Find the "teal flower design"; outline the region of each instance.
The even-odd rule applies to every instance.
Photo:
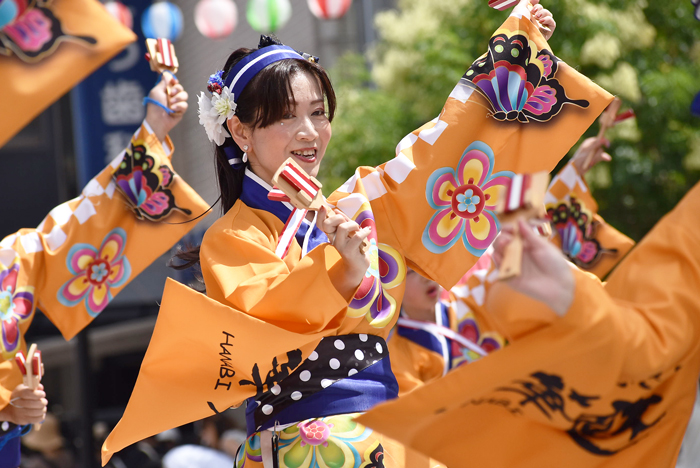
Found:
[[[91,274],[90,278],[94,281],[100,283],[102,282],[104,278],[108,273],[106,266],[102,263],[98,264],[93,264],[91,267]]]
[[[467,211],[469,213],[474,213],[481,200],[481,199],[478,195],[474,195],[473,189],[469,189],[462,194],[457,194],[456,198],[458,202],[458,210],[461,212]]]

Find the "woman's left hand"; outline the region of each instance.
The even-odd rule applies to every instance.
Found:
[[[539,0],[530,0],[530,2],[533,6],[531,12],[531,17],[539,22],[540,25],[549,29],[539,29],[547,41],[551,38],[556,27],[556,23],[551,12],[543,7],[539,2]]]
[[[363,279],[370,264],[369,251],[362,252],[359,248],[370,233],[369,228],[361,228],[356,222],[351,220],[340,210],[329,211],[323,205],[319,211],[316,225],[327,234],[332,244],[338,251],[344,260],[343,267],[334,279],[334,283],[343,296],[351,297]]]

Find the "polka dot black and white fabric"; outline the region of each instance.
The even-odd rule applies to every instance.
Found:
[[[261,427],[264,423],[289,406],[326,388],[338,381],[354,375],[375,363],[388,356],[386,341],[378,336],[363,334],[350,334],[323,338],[317,347],[301,365],[291,374],[280,382],[271,387],[256,400],[248,403],[257,405],[254,411],[256,429]]]

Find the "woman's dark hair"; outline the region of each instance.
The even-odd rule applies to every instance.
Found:
[[[298,59],[284,59],[271,64],[258,73],[246,86],[236,99],[236,115],[242,123],[254,128],[265,128],[280,120],[294,106],[292,85],[292,78],[299,73],[305,73],[317,79],[327,104],[327,113],[329,120],[333,120],[336,107],[336,96],[329,78],[324,69],[314,62]],[[244,174],[244,169],[234,170],[229,163],[223,148],[215,145],[215,167],[219,187],[222,213],[226,213],[235,203],[240,198]],[[174,258],[183,263],[169,262],[174,269],[185,269],[199,264],[199,246],[178,251]],[[239,48],[230,55],[224,67],[223,81],[236,64],[257,49]],[[227,140],[226,144],[236,144],[231,140]],[[228,135],[228,128],[224,130]]]

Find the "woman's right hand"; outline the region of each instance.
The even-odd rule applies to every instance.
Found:
[[[188,94],[184,89],[175,76],[168,72],[162,74],[161,80],[150,91],[148,97],[166,106],[169,99],[170,109],[175,113],[169,114],[163,109],[151,103],[146,106],[146,120],[160,141],[164,141],[167,135],[182,119],[184,114],[188,108]],[[169,84],[169,95],[167,95],[168,89],[166,82]]]
[[[45,394],[43,385],[39,384],[38,388],[34,390],[23,384],[19,384],[13,391],[10,398],[10,403],[0,411],[0,421],[7,421],[19,425],[23,425],[43,422],[47,411],[48,402]]]
[[[344,261],[343,274],[337,280],[336,286],[345,296],[347,291],[354,292],[360,284],[370,264],[369,249],[363,254],[359,248],[370,233],[370,227],[361,229],[358,224],[350,219],[338,209],[330,212],[323,205],[319,211],[317,222],[317,226],[328,235],[332,245],[338,250]]]
[[[528,2],[532,5],[531,16],[535,20],[541,25],[540,31],[546,40],[550,40],[556,27],[556,23],[551,12],[543,7],[539,2],[541,0],[522,0]]]
[[[564,257],[561,251],[544,238],[535,233],[530,225],[519,219],[518,229],[523,242],[523,253],[520,275],[503,281],[515,290],[547,305],[559,316],[564,316],[569,309],[573,301],[575,289],[575,280],[571,265]],[[502,262],[506,248],[512,240],[515,233],[515,226],[506,223],[493,245],[494,247],[493,260],[499,267]]]
[[[610,141],[605,138],[589,137],[582,142],[572,158],[574,165],[581,176],[582,176],[595,165],[603,161],[609,162],[613,158],[604,150],[610,146]]]

